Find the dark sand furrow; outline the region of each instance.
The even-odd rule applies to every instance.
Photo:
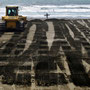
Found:
[[[69,25],[71,29],[75,34],[75,38],[76,37],[80,39],[78,43],[79,45],[76,46],[80,46],[80,42],[82,46],[83,44],[83,46],[86,50],[89,57],[90,48],[89,50],[90,46],[90,45],[86,38],[84,37],[81,31],[81,28],[79,32],[76,28],[76,26],[73,26],[73,24],[70,25],[69,23]],[[87,28],[87,30],[88,30],[88,29]],[[83,51],[82,50],[82,52],[83,52]]]
[[[9,59],[8,60],[13,62],[10,62],[10,64],[12,64],[13,66],[13,64],[17,66],[19,64],[16,64],[18,60],[18,58],[21,56],[17,56],[21,53],[22,53],[23,49],[24,51],[26,40],[26,38],[29,31],[28,31],[32,24],[29,22],[28,21],[27,27],[24,32],[20,32],[17,34],[15,35],[18,37],[13,36],[18,39],[13,39],[10,41],[15,42],[12,40],[17,40],[17,41],[14,46],[12,52],[12,56],[14,57],[9,57]],[[13,61],[12,60],[13,58]]]
[[[28,49],[28,51],[27,49],[24,53],[24,57],[25,55],[28,56],[24,58],[26,59],[23,58],[23,60],[27,61],[26,60],[30,62],[31,61],[32,62],[31,58],[32,58],[34,63],[36,66],[33,67],[36,68],[35,71],[37,73],[35,73],[37,85],[39,85],[39,84],[41,80],[40,77],[42,78],[43,77],[44,77],[46,76],[42,76],[43,75],[41,73],[41,72],[38,72],[39,68],[40,70],[43,69],[43,71],[45,67],[46,68],[45,64],[44,64],[42,68],[40,67],[40,63],[43,63],[41,64],[45,63],[45,60],[46,62],[46,65],[48,65],[47,59],[48,51],[48,47],[46,39],[47,39],[46,34],[47,29],[45,28],[47,27],[46,25],[44,29],[42,26],[44,25],[41,25],[41,22],[37,22],[36,27],[36,29],[33,40],[31,44]],[[20,58],[22,61],[22,56],[21,58],[19,56],[19,60],[20,62]],[[48,74],[48,70],[47,73],[45,74]],[[41,74],[41,75],[41,76],[39,76],[40,74]],[[38,80],[39,78],[39,82]],[[43,82],[45,82],[44,80]]]
[[[84,20],[88,27],[88,28],[85,34],[88,39],[90,40],[90,22],[87,21],[89,20]]]
[[[81,34],[77,29],[76,31],[76,26],[75,28],[72,22],[72,25],[69,21],[68,23],[69,28],[70,27],[74,34],[74,38],[80,38]]]
[[[65,47],[69,46],[67,41],[66,40],[61,27],[63,26],[59,26],[59,22],[53,22],[54,26],[55,34],[54,40],[52,46],[50,50],[50,55],[54,56],[58,58],[58,55],[60,58],[61,54],[60,49],[62,46],[63,50],[66,50]],[[61,70],[65,70],[64,66],[61,59],[60,60],[56,59],[55,59]],[[61,23],[62,23],[62,22],[61,21]]]
[[[0,56],[1,54],[0,59],[3,63],[3,61],[9,62],[3,66],[2,64],[1,66],[0,70],[1,68],[1,73],[0,74],[4,75],[6,77],[7,75],[11,76],[8,78],[13,78],[14,80],[13,75],[14,77],[13,71],[15,67],[9,63],[15,62],[12,60],[14,60],[13,57],[14,57],[13,54],[14,56],[13,51],[15,49],[16,45],[21,38],[23,34],[23,32],[15,32],[11,39],[10,39],[6,45],[5,49],[0,52]],[[6,81],[7,83],[9,82],[7,81]],[[13,83],[12,80],[11,83]],[[11,59],[10,60],[10,58],[11,58]]]
[[[25,48],[24,47],[23,45],[22,47],[22,43],[26,44],[25,43],[26,36],[27,34],[29,26],[30,28],[30,23],[28,26],[27,24],[27,27],[24,32],[15,32],[13,36],[7,44],[6,47],[2,53],[2,55],[5,50],[5,52],[4,57],[1,59],[7,60],[8,63],[9,61],[8,65],[4,66],[5,67],[2,66],[1,70],[2,68],[2,75],[4,75],[7,80],[5,81],[7,82],[3,81],[2,80],[3,83],[12,84],[17,82],[17,85],[19,83],[23,84],[23,82],[23,81],[19,79],[21,77],[18,76],[17,80],[15,80],[16,76],[15,75],[15,69],[17,69],[17,66],[18,62],[16,65],[17,60],[16,62],[17,57],[16,59],[17,55],[18,54],[15,54],[19,52],[16,52],[17,48],[19,50],[21,47],[22,49],[19,53]],[[25,80],[26,78],[27,82],[24,82],[26,84],[27,83],[28,86],[30,84],[30,80],[28,80],[30,77],[31,76],[27,74],[26,73],[24,78],[23,76],[23,80]],[[6,50],[9,51],[9,55],[8,52],[6,52]],[[7,78],[7,75],[11,75],[9,76]],[[8,58],[5,56],[8,55]],[[28,67],[27,67],[28,69],[30,68]],[[21,45],[17,45],[20,44],[21,44]],[[11,82],[10,80],[11,78]],[[12,71],[9,71],[10,70]]]
[[[17,42],[16,47],[13,51],[13,55],[14,54],[18,56],[21,52],[22,53],[25,47],[25,45],[28,33],[29,33],[29,28],[30,28],[32,24],[30,23],[28,23],[27,27],[24,32],[20,40]]]
[[[80,39],[81,43],[85,49],[88,55],[88,57],[90,57],[90,40],[88,39],[88,37],[87,37],[87,31],[89,31],[90,30],[84,27],[84,28],[81,28],[82,26],[80,28],[80,25],[79,24],[77,24],[77,22],[75,22],[75,24],[79,30],[81,34]],[[75,27],[76,28],[76,27]],[[85,29],[84,28],[85,28]]]
[[[53,22],[55,33],[54,40],[50,50],[50,54],[53,56],[56,56],[58,54],[61,43],[60,39],[61,40],[65,40],[65,38],[63,34],[61,29],[57,23],[59,22],[55,23],[57,22]]]
[[[58,68],[61,69],[57,71],[57,75],[61,75],[60,76],[58,79],[58,83],[56,84],[60,85],[68,83],[67,82],[67,81],[64,75],[64,72],[62,71],[62,73],[60,73],[60,70],[63,70],[65,70],[65,68],[63,64],[63,62],[60,57],[61,53],[60,55],[60,47],[62,46],[62,42],[66,40],[65,39],[63,35],[62,31],[58,24],[58,22],[54,21],[53,22],[55,33],[54,40],[51,47],[50,51],[50,55],[53,56],[57,57],[54,59],[54,62],[56,62],[56,66],[60,67]],[[62,78],[61,79],[61,77],[62,77]]]
[[[39,42],[41,38],[42,33],[41,22],[38,22],[36,25],[36,31],[33,38],[32,42],[28,49],[28,51],[27,49],[24,53],[24,55],[28,55],[27,56],[31,54],[35,53],[35,50],[36,52],[39,47]],[[38,25],[38,23],[39,23],[39,24]]]
[[[18,41],[19,39],[20,41],[20,36],[23,35],[19,33],[17,34],[16,32],[8,42],[6,45],[5,49],[2,51],[2,54],[10,54],[12,49],[13,49]],[[16,40],[17,40],[17,41],[16,42]]]
[[[71,47],[74,47],[75,49],[80,49],[80,47],[79,48],[77,47],[77,42],[74,40],[74,38],[71,36],[71,34],[70,34],[69,29],[66,27],[66,24],[68,25],[68,23],[61,23],[63,25],[64,28],[62,28],[63,29],[63,32],[66,38],[67,38],[67,40],[71,46]],[[80,45],[79,46],[80,46]]]
[[[89,22],[86,20],[63,20],[52,19],[43,21],[38,19],[33,20],[29,21],[28,20],[27,29],[23,32],[14,33],[14,34],[10,40],[5,44],[5,46],[4,50],[1,50],[0,53],[0,60],[7,61],[10,63],[7,65],[3,65],[3,63],[0,67],[0,75],[4,75],[3,83],[9,84],[28,85],[29,85],[30,88],[26,90],[33,89],[43,90],[46,88],[49,90],[57,90],[61,89],[66,90],[66,89],[71,90],[75,90],[73,89],[79,90],[77,89],[79,85],[80,90],[81,88],[89,86],[90,87],[89,63],[84,62],[86,58],[87,59],[90,60],[89,57],[89,46],[90,46],[87,35],[89,31],[89,29],[87,26],[83,26],[87,24],[89,27]],[[29,40],[28,32],[32,32],[31,33],[34,31],[30,31],[32,26],[33,26],[33,29],[36,29],[34,34],[33,35],[33,37],[30,37],[31,42],[28,46],[26,49],[27,43],[27,39]],[[83,55],[81,51],[81,44],[86,51],[87,51],[88,55],[87,57],[81,56]],[[49,37],[49,35],[52,35],[53,33],[53,36]],[[82,22],[84,21],[85,23],[83,24]],[[50,38],[51,40],[53,42],[50,42]],[[30,35],[32,35],[33,34],[29,34]],[[88,71],[88,72],[85,71],[89,70]],[[86,69],[85,67],[86,64]],[[14,89],[16,88],[15,86]]]
[[[86,19],[85,21],[83,20],[85,25],[82,25],[76,21],[74,23],[81,31],[82,32],[83,32],[86,37],[87,37],[90,31],[89,26],[86,27],[87,23]],[[83,23],[83,22],[82,21],[82,23]]]
[[[65,30],[64,28],[63,31],[66,36],[68,41],[70,42],[71,46],[74,46],[76,50],[76,51],[69,52],[65,52],[65,53],[67,57],[68,62],[71,73],[71,77],[75,85],[81,85],[79,86],[86,85],[90,85],[88,84],[90,81],[87,74],[86,73],[82,64],[82,58],[81,60],[82,55],[81,57],[81,51],[78,51],[76,47],[77,46],[72,45],[76,43],[75,42],[71,37],[69,34],[69,33],[66,27],[64,26]],[[64,25],[66,24],[62,24]],[[76,62],[76,60],[77,60],[77,61]],[[78,79],[78,77],[79,77],[79,78]],[[75,81],[75,79],[76,79],[76,80]]]

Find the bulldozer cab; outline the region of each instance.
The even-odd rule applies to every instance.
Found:
[[[6,6],[6,16],[18,16],[18,6]]]
[[[9,29],[13,30],[17,30],[22,31],[25,29],[26,20],[26,17],[21,15],[18,15],[18,6],[6,6],[6,15],[1,17],[3,18],[2,19],[4,28],[2,26],[2,30],[4,29],[7,30],[11,30]]]

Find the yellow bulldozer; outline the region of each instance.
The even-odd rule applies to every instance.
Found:
[[[27,21],[27,17],[20,15],[18,15],[18,6],[6,6],[6,16],[2,16],[2,22],[4,22],[0,25],[0,29],[4,30],[8,30],[15,31],[13,30],[21,31],[25,29],[25,25]]]

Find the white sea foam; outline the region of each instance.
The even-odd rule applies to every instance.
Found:
[[[45,16],[43,16],[47,13],[50,14],[49,18],[90,18],[90,5],[60,5],[62,6],[54,5],[32,5],[30,6],[19,6],[19,14],[25,15],[25,16],[33,18],[45,18]],[[3,8],[0,8],[0,16],[6,15],[5,14],[5,8],[1,7]]]

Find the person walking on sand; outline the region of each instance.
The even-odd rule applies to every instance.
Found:
[[[43,16],[47,16],[46,17],[47,20],[49,15],[50,16],[51,15],[47,13]]]

